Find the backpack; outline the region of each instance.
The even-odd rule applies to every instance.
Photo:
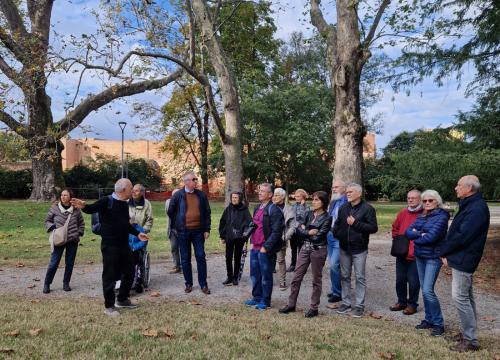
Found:
[[[101,235],[101,212],[96,212],[98,213],[93,213],[91,216],[91,232],[97,235]],[[112,208],[113,203],[113,199],[111,195],[110,194],[107,198],[108,199],[107,210],[113,209]]]

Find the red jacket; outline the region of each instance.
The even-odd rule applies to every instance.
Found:
[[[399,212],[395,220],[392,225],[392,236],[393,240],[397,235],[404,235],[406,230],[410,225],[414,223],[418,216],[423,210],[421,207],[418,211],[410,212],[407,207]],[[414,253],[414,244],[412,240],[410,240],[409,245],[409,249],[408,254],[406,260],[411,261],[415,260]]]

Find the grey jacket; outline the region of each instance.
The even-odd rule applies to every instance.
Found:
[[[52,205],[46,217],[45,222],[45,227],[48,233],[56,228],[63,227],[70,213],[71,213],[71,218],[68,225],[68,242],[78,242],[81,236],[83,236],[85,227],[84,220],[81,211],[78,209],[71,207],[68,210],[64,209],[60,203]]]

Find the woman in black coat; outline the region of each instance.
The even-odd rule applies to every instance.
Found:
[[[243,232],[244,230],[252,220],[248,207],[242,202],[243,196],[241,192],[233,192],[231,195],[231,203],[225,208],[220,220],[219,231],[221,241],[226,247],[226,260],[227,278],[223,283],[223,285],[238,285],[238,270],[240,265],[243,247],[245,243],[246,239],[243,238]],[[234,268],[233,265],[233,254],[234,256]]]

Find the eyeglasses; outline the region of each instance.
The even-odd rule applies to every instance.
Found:
[[[189,179],[185,179],[187,180],[192,181],[198,181],[198,178],[193,178]]]
[[[425,203],[431,203],[435,201],[434,199],[423,199],[422,202]]]

